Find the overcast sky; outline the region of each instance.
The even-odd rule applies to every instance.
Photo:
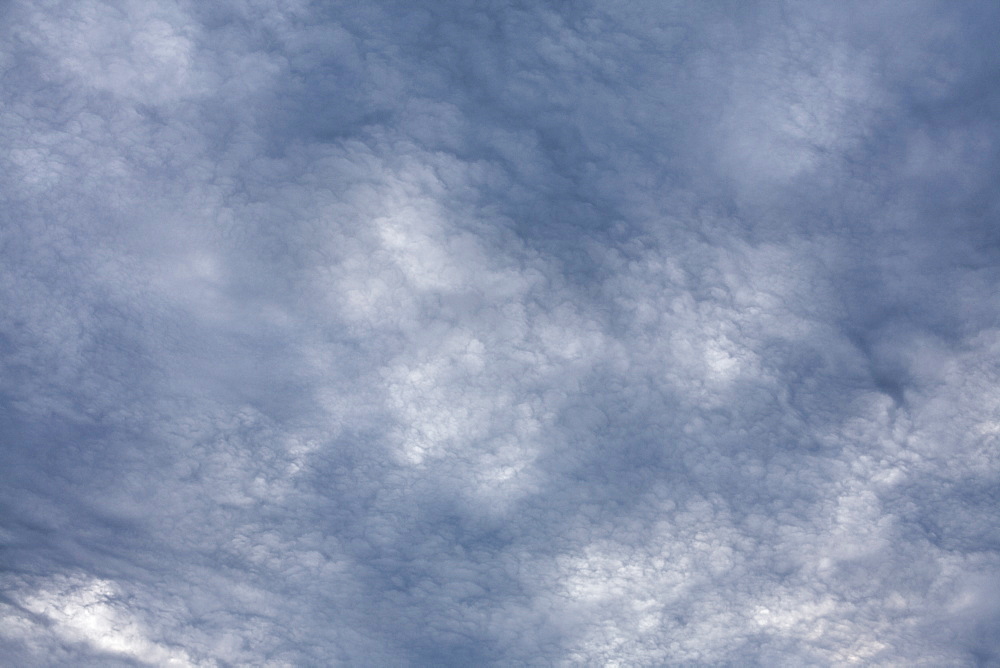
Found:
[[[13,0],[0,6],[0,653],[7,666],[187,666],[766,665],[998,666],[1000,659],[1000,5],[995,2],[563,1]]]

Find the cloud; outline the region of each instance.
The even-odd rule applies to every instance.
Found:
[[[13,3],[6,10],[0,59],[8,102],[1,111],[0,340],[3,578],[1,650],[20,665],[418,665],[563,664],[987,664],[996,660],[997,471],[996,110],[989,3],[851,4],[549,4],[377,4],[233,3]]]

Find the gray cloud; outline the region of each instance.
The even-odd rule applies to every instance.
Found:
[[[996,73],[990,4],[588,3],[584,4],[326,3],[95,3],[10,3],[0,35],[2,170],[0,244],[0,441],[2,445],[0,651],[17,665],[546,665],[550,664],[989,665],[997,661],[998,324]]]

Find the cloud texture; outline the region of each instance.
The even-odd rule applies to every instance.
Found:
[[[328,2],[235,0],[190,2],[12,1],[0,9],[0,403],[0,654],[16,666],[583,665],[997,665],[1000,654],[1000,57],[994,43],[1000,12],[994,2]]]

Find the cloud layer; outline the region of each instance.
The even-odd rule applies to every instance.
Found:
[[[0,28],[0,175],[0,542],[0,652],[14,665],[136,666],[333,665],[991,665],[1000,660],[1000,306],[999,59],[993,46],[994,3],[488,3],[108,2],[10,2]]]

